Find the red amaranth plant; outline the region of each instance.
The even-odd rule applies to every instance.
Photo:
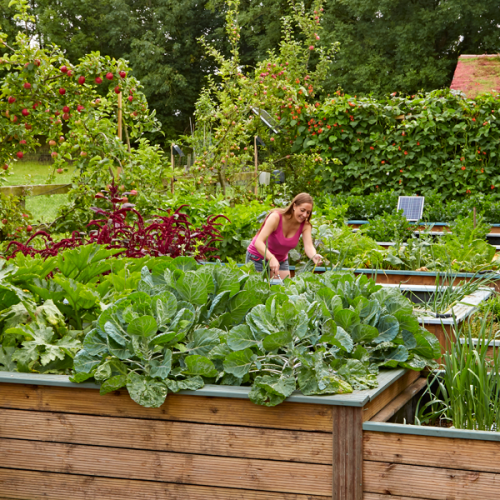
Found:
[[[193,228],[187,214],[180,211],[188,205],[183,205],[176,210],[164,210],[165,215],[154,215],[152,219],[145,221],[142,216],[126,198],[119,195],[117,186],[109,185],[109,192],[104,190],[96,195],[97,199],[107,200],[112,206],[111,210],[95,207],[90,208],[101,218],[92,220],[86,227],[92,228],[87,234],[74,231],[70,237],[55,243],[49,233],[39,230],[25,243],[14,241],[9,244],[6,254],[13,246],[13,250],[8,258],[12,258],[19,252],[29,256],[39,255],[45,258],[56,255],[63,250],[94,243],[105,245],[107,248],[124,249],[118,255],[136,258],[147,256],[166,256],[177,257],[183,255],[190,255],[202,261],[214,256],[216,249],[212,244],[221,239],[217,219],[226,217],[222,215],[209,216],[206,223],[200,228]],[[38,249],[30,244],[36,237],[42,237],[46,248]]]

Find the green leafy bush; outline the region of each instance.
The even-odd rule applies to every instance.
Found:
[[[399,193],[424,195],[438,191],[442,197],[464,197],[470,194],[494,193],[497,198],[500,185],[498,146],[500,139],[500,129],[495,125],[500,111],[500,102],[494,95],[481,95],[474,99],[467,99],[445,89],[424,94],[384,99],[339,95],[326,99],[320,106],[308,108],[298,124],[285,108],[282,119],[297,135],[292,151],[320,153],[325,162],[333,158],[339,159],[342,165],[328,164],[328,175],[323,178],[323,189],[333,193],[346,192],[362,194],[391,189]],[[318,174],[324,170],[324,163],[319,162],[317,168]]]
[[[404,215],[402,209],[391,214],[385,213],[382,215],[375,216],[368,224],[361,227],[360,232],[379,242],[386,242],[393,241],[402,242],[406,241],[413,236],[413,231],[415,230],[415,226],[409,223]]]
[[[273,406],[280,403],[298,389],[305,395],[342,393],[375,386],[378,367],[404,367],[419,370],[431,364],[440,351],[437,339],[422,328],[412,313],[413,305],[396,290],[385,289],[364,277],[327,273],[321,276],[309,274],[270,288],[260,277],[217,265],[198,266],[191,258],[178,258],[144,270],[137,291],[107,307],[98,318],[95,328],[86,335],[82,349],[75,358],[75,382],[93,377],[102,383],[101,392],[105,393],[126,386],[132,398],[141,405],[156,407],[163,403],[168,392],[201,388],[206,382],[230,385],[251,385],[250,399],[255,403]]]

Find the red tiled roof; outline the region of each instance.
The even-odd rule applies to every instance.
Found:
[[[453,90],[459,90],[465,93],[467,97],[473,98],[482,93],[500,93],[500,55],[461,55],[459,58],[452,83],[450,87]]]

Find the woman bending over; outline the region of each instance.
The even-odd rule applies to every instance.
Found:
[[[269,263],[271,277],[279,276],[283,279],[289,276],[288,252],[296,247],[302,234],[305,253],[317,265],[322,262],[322,257],[317,253],[314,247],[311,233],[312,227],[310,220],[313,208],[313,199],[308,193],[301,193],[296,196],[287,208],[273,210],[268,216],[247,249],[246,262],[253,262],[256,270],[262,272],[264,257]]]

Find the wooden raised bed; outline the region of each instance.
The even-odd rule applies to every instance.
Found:
[[[144,408],[133,402],[125,391],[118,391],[101,397],[94,384],[71,384],[66,376],[0,373],[0,498],[27,500],[160,499],[174,500],[363,500],[363,422],[369,420],[417,379],[420,373],[402,370],[392,370],[380,373],[378,389],[346,395],[311,397],[295,394],[281,405],[271,408],[256,406],[248,400],[248,388],[221,386],[207,386],[201,390],[168,396],[165,404],[157,409]]]
[[[500,496],[500,433],[427,427],[378,422],[364,422],[363,427],[363,480],[364,500],[498,500]]]
[[[435,272],[407,271],[395,270],[360,269],[343,269],[343,271],[348,271],[352,272],[356,275],[365,274],[368,278],[372,278],[379,284],[424,285],[435,286],[439,274]],[[484,276],[484,274],[479,275],[474,273],[456,273],[453,283],[446,282],[457,286],[461,282],[473,280]],[[497,292],[500,292],[500,273],[496,272],[492,272],[489,277],[493,280],[493,284]],[[319,267],[314,271],[321,274],[326,270],[324,267]],[[291,275],[295,276],[295,266],[290,266],[291,270]],[[445,281],[445,277],[441,274],[440,281],[441,285]]]
[[[441,222],[430,222],[426,223],[422,222],[417,226],[415,224],[416,230],[423,231],[431,227],[430,232],[442,232],[449,228],[449,224]],[[358,229],[369,222],[365,220],[349,220],[348,223],[349,226],[354,229]],[[500,234],[500,224],[491,224],[491,229],[490,234]]]

